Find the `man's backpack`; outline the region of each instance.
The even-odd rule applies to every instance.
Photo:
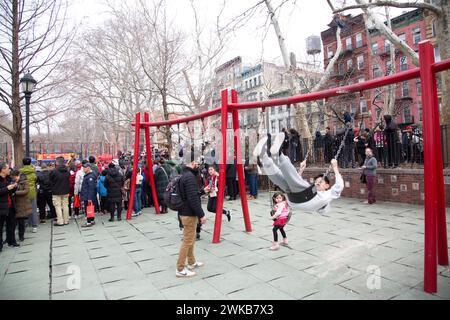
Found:
[[[181,194],[181,185],[180,181],[181,177],[180,175],[176,175],[171,179],[170,180],[168,185],[164,193],[164,201],[165,203],[171,210],[178,211],[182,209],[184,205],[185,200],[184,202],[182,195]]]

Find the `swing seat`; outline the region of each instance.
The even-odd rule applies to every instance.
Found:
[[[300,192],[294,193],[288,193],[287,195],[290,202],[298,204],[307,202],[314,198],[317,194],[317,191],[315,185],[313,185],[308,188]]]

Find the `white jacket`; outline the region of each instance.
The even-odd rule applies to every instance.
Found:
[[[81,169],[77,171],[75,179],[74,194],[77,195],[81,192],[81,190],[83,179],[85,174],[83,170],[84,169]]]
[[[309,201],[302,203],[296,203],[288,202],[292,209],[300,209],[306,211],[316,211],[323,215],[329,211],[331,201],[339,198],[341,193],[344,188],[344,181],[340,173],[335,175],[336,181],[332,188],[326,191],[318,191],[316,196]]]

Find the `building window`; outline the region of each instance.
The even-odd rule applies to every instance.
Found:
[[[365,78],[363,77],[362,77],[358,79],[358,83],[360,83],[365,82]]]
[[[411,118],[411,110],[409,106],[406,106],[403,111],[404,117],[404,122],[406,123],[410,123],[412,119]]]
[[[373,67],[373,77],[376,78],[381,76],[382,75],[381,70],[379,64],[374,64]]]
[[[263,94],[261,91],[259,94],[259,100],[262,101],[263,101]]]
[[[358,70],[360,70],[364,69],[364,56],[362,55],[357,57]]]
[[[383,91],[382,88],[376,88],[375,91],[375,100],[377,101],[381,101],[382,99],[382,95]]]
[[[436,62],[437,62],[441,61],[440,50],[438,45],[436,45],[434,49],[435,61]]]
[[[347,69],[349,72],[352,71],[353,67],[353,61],[354,60],[351,59],[347,60]]]
[[[406,43],[406,35],[407,34],[403,33],[399,35],[398,36],[402,42]]]
[[[346,46],[346,50],[352,50],[352,38],[350,37],[345,39]]]
[[[416,80],[417,96],[421,96],[421,80],[419,79]]]
[[[329,46],[327,49],[327,53],[328,59],[329,59],[333,58],[334,54],[332,46]]]
[[[356,48],[358,48],[362,47],[363,44],[362,39],[362,35],[363,34],[359,33],[357,34],[356,35]]]
[[[413,43],[416,44],[420,42],[421,40],[421,32],[419,27],[415,27],[417,28],[413,28]]]
[[[387,60],[385,64],[386,71],[385,75],[386,73],[386,76],[392,73],[392,64],[391,60]]]
[[[385,48],[384,52],[387,53],[389,53],[391,48],[391,44],[389,40],[385,40],[385,44],[384,48]]]
[[[273,116],[275,113],[275,107],[271,107],[270,110],[271,108],[271,112],[270,112]]]
[[[376,114],[377,119],[380,119],[381,117],[381,115],[382,109],[378,108],[377,107]]]
[[[373,43],[372,46],[372,52],[374,55],[378,54],[378,43]]]
[[[262,78],[261,76],[258,76],[259,81],[259,85],[263,85]]]
[[[402,83],[402,97],[407,97],[411,96],[409,94],[409,83],[406,81]]]
[[[363,113],[367,113],[367,101],[365,100],[361,100],[360,103],[360,112]]]
[[[282,128],[284,128],[284,120],[278,120],[279,129],[281,132]]]
[[[407,59],[407,57],[406,56],[402,56],[400,59],[400,71],[404,71],[408,70]]]
[[[283,74],[279,74],[279,84],[282,85],[283,85],[283,79],[284,81],[283,77]]]
[[[419,121],[423,121],[423,115],[422,104],[419,100],[419,102],[417,102],[417,107],[419,115]]]
[[[437,26],[436,25],[436,20],[434,19],[431,24],[432,37],[436,37]]]
[[[345,73],[344,69],[344,65],[343,63],[339,63],[338,66],[338,73],[339,75],[343,75]]]
[[[356,108],[355,104],[352,103],[350,106],[349,110],[350,114],[354,115],[356,112]]]

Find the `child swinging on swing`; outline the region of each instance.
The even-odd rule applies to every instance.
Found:
[[[285,226],[289,220],[290,211],[289,210],[289,206],[286,200],[286,196],[281,192],[277,192],[272,196],[273,207],[271,211],[271,218],[274,222],[273,223],[273,233],[274,239],[273,244],[270,248],[270,250],[274,251],[279,249],[278,238],[278,231],[279,229],[284,241],[280,244],[287,246],[288,245],[288,241],[286,233],[284,229]]]

